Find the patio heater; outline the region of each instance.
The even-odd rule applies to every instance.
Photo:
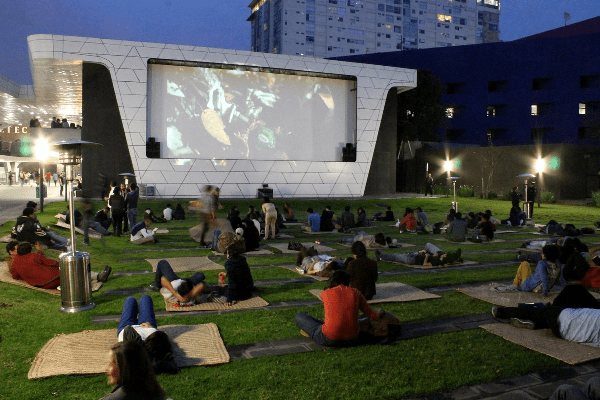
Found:
[[[135,177],[135,174],[131,173],[120,173],[119,176],[123,177],[125,185],[129,185],[129,180],[134,177]]]
[[[458,212],[456,197],[456,181],[461,177],[451,176],[447,178],[447,179],[452,182],[453,188],[453,200],[451,204],[451,208]]]
[[[73,190],[73,181],[75,177],[75,167],[81,164],[81,157],[82,149],[102,146],[101,144],[78,140],[63,140],[52,145],[59,151],[59,163],[63,165],[66,171],[65,178],[68,194],[70,221],[71,250],[59,255],[61,296],[62,300],[60,312],[72,313],[89,310],[95,307],[91,297],[90,258],[89,253],[76,251],[75,225]]]
[[[535,199],[528,199],[528,181],[535,178],[536,176],[532,174],[528,173],[524,173],[517,176],[519,178],[524,179],[525,188],[525,192],[524,211],[526,213],[526,217],[527,219],[531,219],[532,213],[532,208],[534,204]]]

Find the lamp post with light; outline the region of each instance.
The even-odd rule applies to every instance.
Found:
[[[76,252],[75,228],[74,223],[75,219],[74,215],[73,182],[75,178],[75,166],[80,165],[82,148],[100,147],[100,144],[78,140],[64,140],[53,145],[59,150],[59,163],[65,167],[65,177],[68,194],[70,220],[71,250],[59,255],[61,293],[62,303],[60,312],[72,313],[89,310],[95,307],[91,297],[90,256],[88,252]]]
[[[39,164],[38,190],[40,201],[40,212],[43,212],[44,208],[44,163],[48,158],[50,154],[50,147],[48,142],[45,138],[41,137],[36,140],[33,150],[34,157],[38,160]]]

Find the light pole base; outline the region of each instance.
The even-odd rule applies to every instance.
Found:
[[[60,307],[60,311],[64,313],[74,313],[83,311],[87,311],[92,309],[96,306],[95,303],[91,303],[84,306],[67,306],[63,305]]]

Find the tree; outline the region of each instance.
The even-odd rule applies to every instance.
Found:
[[[436,130],[440,127],[447,126],[448,122],[446,115],[447,106],[441,104],[441,99],[445,92],[445,88],[440,79],[428,70],[419,70],[417,74],[417,87],[413,89],[403,92],[398,95],[398,145],[405,141],[438,141],[438,136]]]

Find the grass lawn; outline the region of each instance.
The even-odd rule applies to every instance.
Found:
[[[442,333],[410,340],[401,340],[389,345],[373,345],[236,361],[220,366],[183,369],[178,375],[159,375],[160,382],[172,399],[354,399],[392,399],[421,396],[561,365],[556,360],[513,344],[479,329],[453,333]],[[125,295],[104,294],[106,290],[145,287],[153,280],[152,274],[111,277],[93,297],[96,307],[90,311],[73,314],[60,313],[60,298],[0,282],[0,399],[98,399],[111,391],[104,376],[61,376],[28,381],[27,373],[35,356],[44,344],[56,334],[80,332],[84,330],[116,328],[117,322],[92,325],[92,316],[119,315]],[[484,267],[486,263],[514,261],[516,250],[524,240],[543,237],[534,235],[534,228],[520,228],[517,233],[501,235],[503,242],[489,244],[463,245],[433,240],[440,236],[399,234],[389,222],[376,222],[369,232],[380,232],[416,247],[384,251],[417,251],[429,240],[449,252],[461,247],[465,259],[484,265],[467,269],[448,268],[437,272],[422,271],[386,262],[379,263],[379,271],[403,273],[381,277],[380,282],[396,281],[426,289],[470,283],[513,279],[518,262],[503,266]],[[105,241],[93,240],[90,247],[79,244],[78,250],[91,253],[92,269],[98,271],[107,263],[115,272],[151,270],[145,259],[190,256],[213,256],[212,252],[198,247],[188,236],[188,229],[196,224],[197,216],[188,212],[186,221],[174,221],[156,226],[166,226],[171,233],[159,235],[160,242],[153,246],[133,246],[126,237],[107,237]],[[193,316],[178,313],[158,319],[159,325],[216,323],[227,346],[299,337],[299,332],[292,318],[301,310],[317,317],[324,316],[321,305]],[[302,276],[277,266],[295,263],[296,257],[275,251],[273,255],[247,257],[254,278],[260,285],[260,295],[270,303],[316,299],[307,290],[326,286],[324,282],[274,284],[272,280],[291,280]],[[438,299],[404,303],[386,303],[381,306],[407,323],[488,312],[492,305],[453,291],[446,291]],[[354,210],[362,205],[370,216],[390,205],[399,219],[405,207],[421,206],[427,212],[430,222],[442,221],[450,206],[450,198],[409,199],[330,200],[292,200],[291,204],[300,220],[305,220],[305,211],[309,206],[319,211],[329,204],[338,214],[347,204]],[[600,208],[558,205],[543,205],[535,210],[535,221],[544,224],[551,219],[581,227],[590,226],[600,218]],[[459,208],[462,212],[491,210],[498,219],[508,218],[510,201],[459,198]],[[299,227],[291,226],[285,232],[295,235],[294,241],[306,242],[320,239],[323,245],[333,247],[336,257],[350,257],[350,248],[339,245],[339,235],[312,235],[301,233]],[[37,216],[43,224],[52,225],[56,213],[66,209],[66,202],[45,204],[45,211]],[[223,218],[235,203],[244,215],[249,204],[260,205],[258,200],[222,200],[224,207],[219,216]],[[157,213],[167,204],[178,201],[170,200],[140,201],[139,210],[149,206]],[[152,292],[157,311],[164,311],[164,302],[160,293]],[[218,271],[206,271],[207,281],[216,284]],[[0,226],[0,237],[8,234],[14,222]],[[600,240],[594,236],[582,238],[589,246],[597,245]],[[225,259],[217,256],[212,259],[221,265]],[[47,255],[57,258],[58,252],[48,251]],[[67,235],[67,231],[55,228],[56,232]],[[276,205],[282,206],[283,201],[275,199]]]

